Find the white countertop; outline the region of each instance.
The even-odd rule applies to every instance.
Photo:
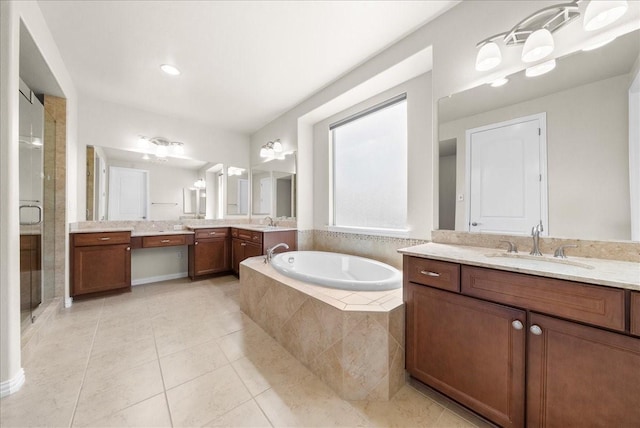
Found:
[[[71,234],[78,233],[92,233],[115,232],[131,232],[135,229],[132,227],[98,227],[100,228],[72,229],[68,232]]]
[[[527,253],[509,254],[504,251],[493,248],[473,247],[432,243],[429,243],[397,250],[402,254],[469,265],[567,280],[612,287],[640,291],[640,263],[589,258],[571,257],[564,259],[558,259],[546,254],[541,257],[531,256]]]

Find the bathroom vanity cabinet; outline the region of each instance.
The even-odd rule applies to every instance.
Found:
[[[189,245],[189,253],[188,268],[189,276],[192,280],[201,277],[213,274],[227,272],[231,270],[231,254],[230,231],[228,227],[197,229],[195,232],[195,239],[193,245]]]
[[[619,289],[404,255],[404,297],[406,304],[406,368],[412,376],[503,427],[574,426],[635,426],[640,419],[640,406],[636,406],[640,391],[640,339],[633,336],[639,294]]]
[[[71,295],[77,297],[86,294],[119,290],[123,291],[131,289],[131,233],[127,232],[75,233],[71,235]]]
[[[289,246],[289,250],[280,248],[275,252],[292,251],[297,249],[297,230],[278,230],[258,231],[249,229],[237,228],[231,228],[232,244],[232,265],[233,271],[237,276],[239,273],[239,266],[241,262],[247,258],[266,254],[267,249],[280,243],[285,243]]]

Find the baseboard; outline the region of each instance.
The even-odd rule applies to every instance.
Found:
[[[73,301],[73,297],[66,297],[64,301],[64,307],[66,308],[70,308],[72,305]]]
[[[181,272],[179,273],[164,275],[149,277],[139,278],[131,281],[131,285],[134,286],[145,284],[158,282],[175,279],[184,278],[188,276],[188,272]]]
[[[0,398],[7,396],[16,392],[21,389],[25,381],[24,369],[20,368],[19,372],[11,379],[0,383]]]

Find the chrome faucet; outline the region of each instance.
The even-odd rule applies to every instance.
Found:
[[[276,225],[272,217],[268,216],[264,218],[265,222],[268,218],[269,220],[270,221],[266,224],[270,227],[275,227]]]
[[[559,258],[567,258],[567,257],[564,251],[566,247],[567,248],[577,248],[577,245],[561,245],[556,249],[554,253],[554,257]]]
[[[529,255],[542,256],[542,254],[540,251],[539,246],[539,237],[540,233],[544,230],[541,221],[540,223],[532,228],[532,232],[531,233],[533,240],[533,247]]]
[[[271,261],[274,251],[279,248],[282,247],[289,250],[289,246],[285,243],[280,243],[272,247],[268,248],[265,256],[264,263],[266,264]]]

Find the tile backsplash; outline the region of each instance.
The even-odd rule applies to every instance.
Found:
[[[560,245],[576,245],[576,248],[569,248],[565,250],[567,256],[583,257],[634,262],[640,262],[640,243],[629,241],[596,241],[577,239],[567,239],[548,237],[540,237],[540,249],[543,254],[552,254]],[[432,241],[436,243],[506,249],[506,244],[499,242],[507,240],[514,242],[521,253],[528,253],[532,247],[532,238],[528,236],[520,236],[450,231],[439,230],[432,232]]]

